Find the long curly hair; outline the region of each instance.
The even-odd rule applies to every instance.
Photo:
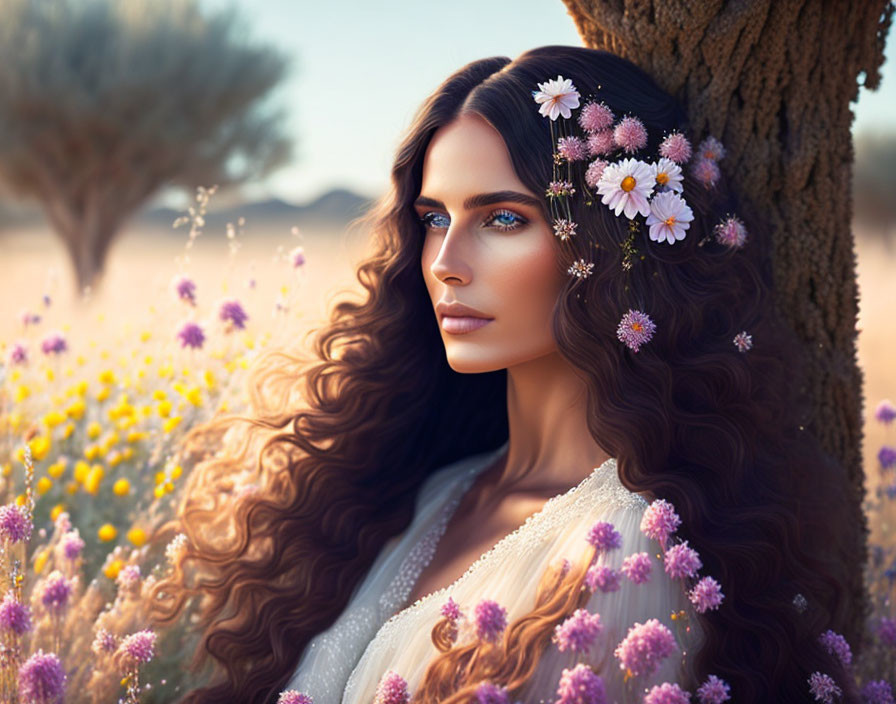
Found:
[[[220,417],[188,433],[184,451],[203,453],[189,477],[177,516],[155,533],[158,544],[180,531],[188,538],[173,571],[155,584],[151,606],[156,624],[173,624],[189,611],[202,640],[192,667],[209,678],[183,697],[182,702],[270,702],[287,682],[309,641],[336,620],[386,542],[409,527],[420,485],[437,469],[471,455],[496,449],[507,439],[506,370],[464,376],[450,369],[421,271],[422,229],[412,205],[420,191],[424,154],[434,133],[463,112],[481,115],[502,135],[519,178],[532,193],[541,194],[550,180],[553,138],[531,95],[537,83],[561,75],[608,105],[616,115],[636,114],[648,129],[648,155],[672,129],[690,133],[684,109],[635,64],[604,50],[546,45],[513,59],[497,57],[471,62],[446,79],[423,103],[396,153],[389,191],[363,221],[371,227],[374,249],[357,270],[364,300],[339,300],[313,342],[314,359],[284,350],[264,354],[250,374],[251,414]],[[600,204],[572,203],[579,234],[556,244],[557,265],[565,271],[579,257],[596,265],[588,278],[570,276],[553,309],[552,329],[560,352],[581,374],[588,392],[587,423],[594,441],[616,459],[620,480],[628,489],[669,500],[683,519],[678,534],[699,552],[706,573],[718,579],[726,596],[720,608],[698,616],[706,641],[692,659],[696,678],[712,673],[728,681],[737,702],[812,701],[807,680],[815,670],[833,675],[843,690],[843,701],[858,701],[855,684],[817,640],[822,630],[844,627],[848,559],[838,526],[847,520],[839,465],[819,448],[800,390],[803,349],[775,311],[771,299],[770,234],[753,205],[736,199],[723,176],[713,189],[685,178],[683,196],[696,214],[685,239],[670,245],[638,236],[633,267],[623,269],[628,222]],[[652,339],[635,354],[616,338],[620,317],[629,307],[647,311],[658,327]],[[525,655],[514,669],[514,687],[546,644],[545,628],[534,625],[511,644]],[[711,238],[714,225],[728,213],[737,213],[750,233],[745,248],[732,249]],[[553,590],[549,612],[551,623],[581,601]],[[742,329],[752,334],[753,348],[742,354],[732,340]],[[252,478],[252,486],[239,488],[238,475]],[[794,606],[801,594],[809,607]]]

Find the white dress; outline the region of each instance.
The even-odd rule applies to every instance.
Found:
[[[643,693],[653,685],[666,681],[682,683],[685,669],[703,636],[681,582],[664,573],[659,544],[640,532],[641,516],[649,504],[641,495],[628,491],[618,479],[615,459],[609,459],[575,487],[547,501],[542,508],[477,559],[456,582],[409,605],[405,604],[417,579],[430,560],[452,514],[477,474],[507,450],[509,441],[494,451],[475,455],[439,469],[425,481],[418,496],[414,517],[406,531],[387,542],[364,579],[357,585],[346,608],[334,624],[311,640],[286,688],[310,695],[315,704],[372,704],[380,678],[390,669],[403,676],[413,694],[430,660],[440,654],[431,641],[431,627],[441,619],[440,609],[450,595],[464,613],[472,615],[475,604],[483,598],[493,599],[506,609],[508,625],[534,607],[536,585],[544,570],[565,557],[576,563],[588,546],[585,535],[596,520],[611,521],[622,536],[622,547],[600,555],[595,562],[619,569],[625,556],[643,551],[652,556],[651,579],[638,585],[622,576],[620,590],[613,592],[594,591],[585,608],[600,614],[603,627],[589,653],[562,652],[553,644],[544,651],[533,679],[510,699],[525,703],[554,702],[561,672],[581,661],[591,665],[604,681],[608,702],[624,702],[623,672],[613,652],[633,624],[656,618],[672,631],[680,648],[651,676],[642,675],[633,683]],[[671,620],[671,613],[686,610],[687,620]]]

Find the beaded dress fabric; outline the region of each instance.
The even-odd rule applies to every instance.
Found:
[[[680,651],[667,658],[653,675],[638,677],[638,688],[666,682],[682,682],[691,654],[698,648],[702,635],[682,584],[664,572],[658,543],[640,532],[641,517],[649,502],[626,489],[618,479],[615,459],[608,460],[572,489],[547,501],[540,510],[478,558],[455,582],[408,605],[407,600],[417,579],[432,558],[454,510],[477,475],[508,449],[508,441],[499,448],[444,467],[426,479],[418,497],[414,519],[404,533],[388,541],[337,621],[309,643],[287,687],[310,695],[316,704],[373,704],[379,679],[390,669],[405,678],[413,694],[431,660],[440,653],[431,642],[431,628],[441,619],[440,608],[450,596],[465,614],[471,615],[478,600],[493,599],[506,609],[508,625],[533,609],[537,584],[545,569],[567,558],[575,563],[589,547],[585,536],[595,521],[611,521],[622,536],[622,548],[601,554],[595,562],[619,569],[625,556],[643,551],[654,557],[649,582],[636,584],[623,577],[618,592],[594,591],[584,608],[600,614],[603,627],[589,653],[562,652],[553,644],[544,651],[533,678],[511,700],[527,703],[554,702],[562,671],[582,661],[592,666],[604,681],[608,702],[624,702],[624,674],[612,652],[634,623],[656,618],[674,633]],[[458,643],[473,639],[468,621],[460,624]],[[689,633],[669,615],[685,609]]]

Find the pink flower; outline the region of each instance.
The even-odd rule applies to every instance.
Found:
[[[41,593],[41,602],[53,613],[58,614],[66,609],[73,589],[72,581],[67,578],[58,570],[54,570],[47,578]]]
[[[452,597],[449,597],[446,603],[440,608],[441,615],[451,621],[455,621],[460,617],[461,613],[459,606],[453,599]]]
[[[724,597],[721,591],[719,583],[715,579],[710,576],[705,576],[688,593],[688,597],[695,606],[697,613],[704,613],[708,610],[716,609],[721,603]]]
[[[653,193],[656,183],[654,167],[646,162],[631,158],[608,164],[602,173],[597,186],[597,192],[602,196],[601,202],[612,210],[617,217],[623,212],[628,219],[633,219],[638,213],[646,217],[650,212],[649,199]]]
[[[122,639],[118,649],[127,665],[131,667],[136,667],[152,660],[157,636],[155,632],[149,629],[145,629],[129,635]]]
[[[850,647],[844,636],[829,629],[819,636],[819,641],[829,654],[835,655],[841,662],[845,666],[851,665],[852,656]]]
[[[585,578],[585,585],[593,592],[599,589],[605,593],[617,591],[621,588],[621,573],[618,571],[608,566],[595,564],[590,567],[587,572]]]
[[[814,696],[816,701],[822,702],[825,704],[834,704],[834,697],[838,697],[843,693],[830,676],[816,671],[812,673],[808,679],[810,693]]]
[[[689,704],[690,700],[690,693],[681,689],[678,684],[665,682],[660,685],[653,686],[643,699],[643,704]]]
[[[639,552],[624,558],[621,569],[621,572],[627,576],[633,583],[640,584],[649,581],[652,567],[649,554],[645,552]]]
[[[505,608],[501,606],[495,601],[488,599],[481,599],[474,608],[475,618],[475,624],[477,635],[480,640],[491,641],[496,641],[500,636],[507,624],[506,617],[507,613]]]
[[[546,190],[546,197],[552,198],[562,196],[570,196],[575,194],[576,190],[572,182],[564,180],[560,180],[558,181],[551,181]]]
[[[52,332],[43,339],[41,343],[41,348],[45,355],[54,354],[60,354],[68,349],[66,340],[61,332]]]
[[[633,351],[637,353],[642,345],[651,339],[656,330],[656,325],[645,312],[629,309],[622,317],[617,329],[617,338]]]
[[[627,116],[620,121],[614,129],[613,134],[615,143],[626,152],[630,154],[646,146],[647,142],[647,131],[642,121],[638,117]]]
[[[649,238],[653,241],[672,244],[685,238],[686,232],[694,218],[694,213],[682,197],[670,190],[656,194],[649,203],[650,211],[645,222],[649,228]]]
[[[596,132],[608,128],[614,121],[615,117],[611,109],[603,102],[597,103],[590,101],[582,107],[578,117],[579,125],[587,132]]]
[[[506,688],[487,682],[482,682],[478,687],[476,691],[476,704],[509,704],[509,696]]]
[[[715,161],[724,158],[726,152],[721,142],[712,136],[707,136],[700,144],[697,151],[698,157],[702,159],[709,159]]]
[[[400,675],[390,670],[384,674],[377,687],[374,702],[374,704],[406,704],[409,700],[408,684]]]
[[[117,638],[110,632],[104,628],[99,628],[96,633],[90,649],[97,655],[102,655],[114,652],[117,648],[118,644]]]
[[[595,190],[604,170],[608,164],[608,162],[602,159],[598,158],[591,162],[585,172],[584,178],[587,186]]]
[[[308,695],[301,693],[296,690],[287,690],[280,693],[276,704],[314,704],[312,698]]]
[[[563,218],[559,218],[553,222],[553,227],[554,233],[561,241],[565,241],[576,234],[577,223]]]
[[[619,644],[613,653],[620,662],[620,668],[629,670],[635,676],[643,674],[653,674],[663,660],[674,652],[676,648],[675,639],[670,630],[657,619],[653,618],[644,623],[635,623],[629,630],[626,636]]]
[[[563,668],[557,691],[558,699],[554,704],[607,704],[606,694],[602,678],[592,670],[584,663],[580,663],[571,669]]]
[[[688,541],[686,540],[670,548],[665,552],[664,559],[665,570],[671,577],[676,578],[693,577],[702,565],[698,552],[688,546]]]
[[[718,242],[731,248],[741,248],[745,244],[747,237],[747,231],[742,221],[735,216],[729,216],[715,225],[713,230],[715,237]]]
[[[294,268],[298,268],[304,265],[306,261],[303,248],[300,245],[291,250],[289,254],[289,258],[291,263]]]
[[[63,700],[65,685],[67,679],[60,660],[55,653],[45,653],[40,649],[27,659],[18,671],[18,684],[19,696],[24,704],[61,704]]]
[[[721,173],[719,168],[714,160],[706,158],[701,158],[694,163],[691,170],[692,176],[707,188],[713,187],[720,178]]]
[[[673,132],[664,139],[660,146],[659,151],[660,155],[673,161],[679,164],[683,164],[690,159],[692,152],[689,140],[681,132]]]
[[[674,533],[680,525],[681,521],[672,504],[664,499],[655,499],[643,514],[640,526],[640,530],[650,538],[658,540],[664,550],[669,536]]]
[[[589,530],[587,536],[587,542],[595,547],[597,553],[607,552],[621,547],[622,541],[622,535],[617,531],[612,523],[604,521],[598,521]]]
[[[698,688],[696,693],[700,704],[720,704],[730,699],[730,686],[723,680],[714,675],[710,674],[705,682]]]
[[[539,91],[533,91],[532,94],[535,101],[540,104],[539,113],[544,116],[556,121],[557,117],[562,115],[563,119],[569,119],[571,115],[571,109],[578,108],[580,95],[570,79],[565,79],[558,74],[557,79],[549,80],[544,83],[537,83]]]
[[[27,346],[22,342],[16,342],[11,347],[7,359],[9,366],[18,365],[25,365],[28,361]]]
[[[31,537],[33,525],[25,508],[13,503],[0,506],[0,539],[7,541],[10,543],[27,542]]]
[[[605,129],[593,133],[588,136],[586,142],[587,149],[590,156],[604,156],[614,151],[617,147],[613,135],[613,130],[609,129]]]
[[[586,159],[588,155],[588,151],[585,143],[580,137],[574,136],[560,137],[557,144],[557,152],[565,159],[570,162],[578,161]]]
[[[552,639],[560,651],[572,650],[578,652],[587,652],[593,644],[597,636],[603,628],[599,614],[590,612],[586,609],[580,607],[562,623],[556,626]]]
[[[66,559],[73,561],[79,557],[85,545],[79,534],[78,529],[70,532],[66,532],[61,539],[62,552]]]
[[[876,420],[888,426],[896,417],[896,407],[887,398],[878,404],[874,413]]]
[[[738,351],[742,353],[752,348],[752,336],[745,331],[742,331],[733,338],[733,342],[738,349]]]
[[[135,587],[140,583],[141,573],[139,566],[131,564],[133,565],[127,565],[121,569],[116,580],[117,584],[122,588],[127,589]]]
[[[31,630],[32,626],[30,610],[28,606],[18,601],[15,596],[14,592],[9,591],[0,604],[0,630],[7,631],[19,636]]]

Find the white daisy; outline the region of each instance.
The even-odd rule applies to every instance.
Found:
[[[567,119],[571,117],[571,109],[579,107],[579,99],[580,95],[572,83],[571,79],[564,79],[559,74],[557,79],[537,84],[540,91],[533,91],[533,96],[536,102],[541,104],[539,110],[540,114],[555,121],[560,114]]]
[[[685,231],[689,228],[689,224],[694,218],[693,212],[681,196],[671,191],[665,191],[654,196],[649,204],[650,212],[645,222],[649,227],[649,236],[651,240],[659,242],[666,241],[670,244],[685,238]]]
[[[648,215],[650,211],[648,199],[652,194],[656,183],[653,166],[643,161],[631,158],[627,158],[621,161],[608,164],[598,180],[597,191],[602,196],[602,203],[606,205],[618,216],[623,209],[627,218],[633,219],[636,214]]]
[[[683,192],[682,179],[683,179],[681,167],[673,161],[665,157],[661,157],[658,162],[653,164],[656,181],[659,191],[668,190],[679,192]],[[665,186],[664,189],[659,187]]]

